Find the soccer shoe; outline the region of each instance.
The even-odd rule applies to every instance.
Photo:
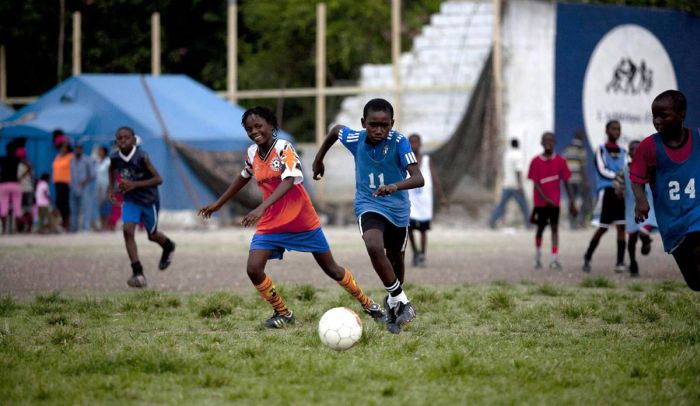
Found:
[[[175,243],[169,240],[169,244],[166,243],[166,245],[163,249],[161,257],[159,263],[159,270],[163,271],[168,268],[171,263],[174,253],[176,247]]]
[[[627,271],[627,267],[623,264],[621,263],[619,263],[615,265],[614,272],[617,273],[622,273]]]
[[[395,309],[390,308],[388,301],[389,295],[386,295],[383,301],[384,308],[386,309],[386,314],[385,319],[388,331],[393,334],[399,334],[401,331],[400,325],[396,321],[396,316]]]
[[[405,303],[399,303],[396,310],[396,324],[402,327],[412,321],[416,317],[416,313],[413,307],[410,302]]]
[[[583,260],[584,262],[582,267],[582,271],[588,273],[592,272],[591,271],[591,268],[590,259],[585,256],[584,255]]]
[[[425,254],[421,253],[418,257],[418,267],[423,268],[427,267],[427,259]]]
[[[558,270],[562,270],[562,267],[558,260],[552,260],[549,265],[549,269]]]
[[[412,259],[412,266],[414,267],[418,267],[419,263],[419,255],[418,253],[414,253]]]
[[[370,316],[374,321],[378,323],[382,323],[382,324],[386,322],[386,313],[382,310],[381,306],[376,303],[372,302],[367,308],[363,308],[363,312]]]
[[[651,244],[653,240],[647,235],[641,234],[640,238],[642,241],[641,251],[642,255],[647,255],[650,253],[651,249]]]
[[[135,274],[137,275],[133,275],[127,282],[127,285],[131,287],[138,288],[144,288],[147,286],[147,282],[145,276],[142,274]]]
[[[272,316],[272,317],[265,321],[263,325],[267,328],[272,329],[278,329],[285,328],[288,326],[295,324],[295,319],[293,313],[291,312],[287,315],[281,315],[275,311]]]
[[[535,262],[534,269],[542,269],[542,264],[540,260],[538,259],[536,259]]]
[[[629,270],[631,277],[637,277],[639,276],[639,272],[638,265],[636,261],[632,261],[629,266]]]

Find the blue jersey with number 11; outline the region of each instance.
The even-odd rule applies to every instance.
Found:
[[[682,163],[674,163],[666,153],[662,139],[658,133],[653,135],[656,146],[656,179],[652,187],[656,216],[665,251],[671,252],[681,243],[685,235],[691,232],[700,231],[700,196],[696,192],[696,182],[700,182],[700,134],[697,130],[691,132],[692,140],[692,151],[688,159]]]
[[[387,196],[377,197],[373,195],[379,186],[400,182],[406,178],[406,169],[408,165],[418,163],[406,137],[397,131],[391,130],[387,138],[382,142],[376,145],[366,144],[367,134],[366,130],[356,131],[343,126],[339,134],[339,138],[343,144],[354,155],[355,161],[356,191],[355,198],[355,213],[358,217],[367,212],[374,212],[382,215],[398,227],[409,226],[410,203],[407,191],[401,190]]]

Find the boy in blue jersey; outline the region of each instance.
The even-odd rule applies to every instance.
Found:
[[[630,169],[630,176],[635,197],[635,222],[643,222],[649,215],[650,207],[644,192],[644,184],[649,183],[651,187],[656,218],[665,251],[672,254],[689,288],[695,291],[700,291],[700,198],[696,191],[696,182],[700,181],[700,129],[685,128],[683,123],[686,115],[687,103],[685,96],[678,90],[668,90],[657,96],[652,103],[653,125],[658,132],[644,139],[639,145]]]
[[[159,264],[159,269],[164,270],[170,265],[175,248],[175,244],[157,229],[158,222],[159,200],[157,186],[162,183],[162,179],[150,160],[147,153],[136,146],[136,137],[134,131],[128,127],[121,127],[116,131],[115,142],[118,150],[110,155],[109,183],[108,196],[110,202],[115,203],[114,192],[115,176],[118,172],[122,180],[119,184],[119,189],[123,194],[124,200],[122,208],[123,231],[127,252],[132,266],[132,276],[126,283],[131,287],[142,288],[148,285],[138,256],[138,252],[134,236],[136,226],[143,221],[147,232],[149,240],[158,243],[163,249]]]
[[[312,166],[314,180],[323,177],[325,169],[323,159],[328,151],[338,139],[352,153],[355,160],[356,192],[355,197],[355,210],[360,230],[373,266],[388,293],[384,300],[388,331],[398,334],[403,326],[415,318],[415,311],[402,287],[404,280],[404,255],[407,239],[407,229],[409,224],[410,202],[406,190],[424,186],[424,180],[407,138],[402,134],[391,129],[394,123],[393,108],[389,102],[383,99],[372,99],[364,107],[361,123],[364,130],[358,131],[339,125],[333,127],[318,151]]]
[[[614,272],[624,272],[628,269],[624,266],[625,240],[625,205],[623,197],[616,194],[613,186],[613,182],[616,176],[626,166],[626,151],[617,144],[621,134],[620,122],[616,120],[611,120],[606,125],[607,142],[597,149],[595,155],[595,162],[597,178],[597,185],[598,199],[596,211],[601,215],[597,222],[598,228],[595,232],[583,257],[584,263],[582,269],[585,273],[591,271],[590,263],[594,252],[599,243],[600,239],[607,231],[610,226],[614,225],[617,230],[617,258]]]

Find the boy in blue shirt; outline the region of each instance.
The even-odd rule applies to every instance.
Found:
[[[162,179],[150,160],[147,153],[136,146],[136,137],[132,128],[122,127],[117,130],[115,142],[118,150],[110,155],[110,162],[108,196],[110,202],[115,203],[114,192],[115,176],[118,171],[121,178],[118,189],[123,193],[124,199],[122,207],[123,232],[127,251],[132,267],[132,276],[127,282],[128,286],[138,288],[146,287],[147,283],[139,257],[134,235],[136,227],[140,222],[144,223],[148,235],[148,239],[160,245],[163,250],[159,265],[159,270],[164,270],[170,265],[175,248],[175,244],[162,233],[158,229],[159,196],[157,186],[162,183]]]
[[[388,293],[384,300],[388,331],[399,334],[402,326],[415,319],[415,311],[402,287],[405,272],[404,253],[407,241],[407,230],[409,223],[410,203],[406,189],[422,187],[424,183],[416,158],[406,137],[390,128],[394,125],[393,108],[389,102],[383,99],[372,99],[364,107],[361,122],[363,130],[358,131],[339,125],[333,127],[320,148],[313,163],[313,177],[317,180],[325,174],[323,159],[330,148],[338,139],[352,153],[355,160],[356,191],[355,198],[355,210],[360,230],[373,266]],[[406,178],[407,171],[410,177]]]

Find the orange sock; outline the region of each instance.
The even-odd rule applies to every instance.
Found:
[[[343,287],[346,291],[356,298],[363,308],[367,308],[372,302],[371,300],[362,290],[357,284],[349,270],[344,268],[345,272],[343,277],[341,281],[338,281],[338,284]]]
[[[287,315],[291,312],[287,308],[281,296],[278,294],[272,281],[267,275],[264,280],[261,284],[255,286],[261,296],[272,305],[273,309],[278,313],[282,315]]]

